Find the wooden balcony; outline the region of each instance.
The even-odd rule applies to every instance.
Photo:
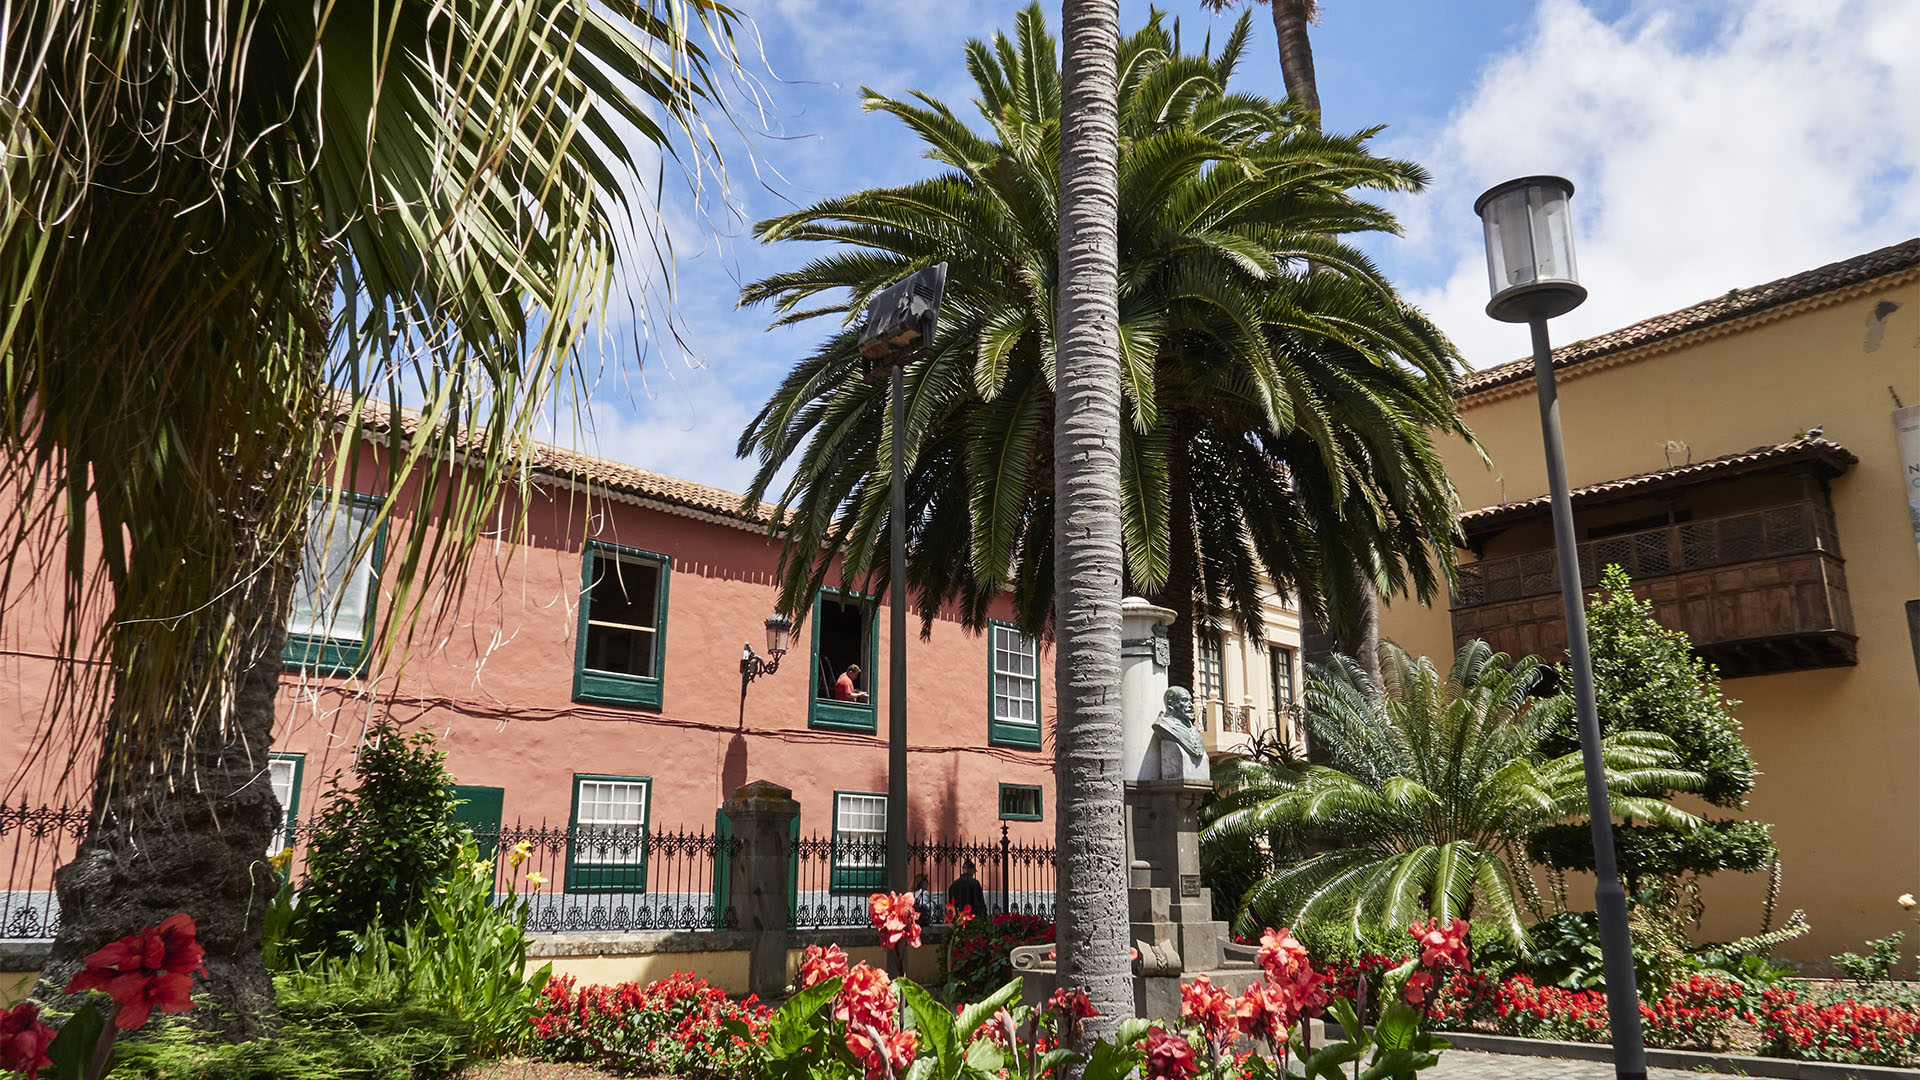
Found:
[[[1830,512],[1813,502],[1797,502],[1739,514],[1688,522],[1591,541],[1578,545],[1583,584],[1594,588],[1605,565],[1621,564],[1634,579],[1635,594],[1652,601],[1662,624],[1688,632],[1698,653],[1718,664],[1724,678],[1854,664],[1856,640],[1841,558]],[[1512,656],[1535,654],[1557,661],[1566,653],[1566,634],[1552,549],[1462,565],[1452,607],[1455,643],[1479,637]]]

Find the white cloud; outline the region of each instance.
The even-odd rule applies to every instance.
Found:
[[[1906,0],[1738,0],[1708,13],[1681,0],[1645,0],[1617,21],[1605,22],[1575,0],[1543,0],[1517,46],[1491,60],[1464,101],[1431,137],[1401,137],[1385,149],[1427,164],[1437,179],[1430,191],[1399,206],[1409,235],[1387,254],[1410,298],[1432,314],[1478,368],[1512,359],[1526,351],[1525,330],[1492,322],[1483,313],[1487,290],[1479,225],[1470,208],[1477,192],[1512,176],[1554,172],[1574,180],[1579,269],[1591,295],[1585,306],[1555,322],[1555,341],[1569,342],[1724,293],[1920,234],[1920,69],[1910,53],[1920,38],[1920,5]]]

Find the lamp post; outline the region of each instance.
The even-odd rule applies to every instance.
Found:
[[[1547,320],[1575,309],[1588,295],[1577,280],[1569,206],[1574,185],[1559,176],[1529,176],[1499,184],[1478,197],[1474,209],[1483,221],[1492,296],[1485,310],[1494,320],[1529,323],[1551,499],[1552,515],[1595,857],[1596,898],[1616,1074],[1622,1080],[1646,1080],[1646,1066],[1625,896],[1616,865],[1581,580],[1579,571]]]
[[[785,614],[776,613],[765,620],[768,658],[763,658],[756,654],[749,643],[743,643],[741,666],[743,693],[747,684],[764,675],[771,675],[777,672],[782,656],[789,650],[792,621]]]
[[[859,352],[868,363],[866,378],[890,378],[891,485],[890,498],[890,596],[888,812],[886,822],[886,863],[890,891],[908,892],[907,835],[906,684],[907,590],[905,565],[906,509],[904,481],[906,431],[903,382],[904,366],[930,352],[948,267],[943,262],[914,273],[875,295],[866,308],[865,320],[858,337]]]

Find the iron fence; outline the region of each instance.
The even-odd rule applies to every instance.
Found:
[[[1003,824],[999,838],[975,840],[909,839],[907,860],[909,885],[926,876],[923,918],[929,926],[944,924],[949,892],[966,862],[973,861],[988,910],[977,914],[993,915],[1010,912],[1054,918],[1057,852],[1050,844],[1013,842],[1009,827]],[[791,863],[790,926],[799,929],[868,926],[868,896],[888,888],[886,846],[884,837],[816,834],[795,838]]]
[[[87,829],[90,814],[85,809],[47,806],[33,807],[23,802],[17,806],[0,806],[0,858],[5,858],[7,890],[0,894],[0,939],[48,939],[58,933],[60,909],[53,888],[53,872],[71,859]]]

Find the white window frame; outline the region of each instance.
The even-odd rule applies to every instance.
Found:
[[[315,640],[364,645],[368,637],[367,626],[373,612],[378,507],[359,497],[343,495],[336,501],[323,493],[312,499],[307,537],[294,587],[288,622],[288,633]],[[317,572],[324,587],[335,571],[340,573],[340,583],[328,610],[313,579]],[[351,627],[342,624],[343,615],[353,620]]]
[[[833,887],[863,889],[876,887],[870,878],[885,869],[885,845],[889,809],[887,795],[868,792],[836,791],[834,797],[834,822],[831,876]]]
[[[575,866],[592,868],[633,866],[644,864],[651,780],[643,778],[617,779],[594,777],[576,777],[574,822],[577,829],[610,832],[629,830],[635,839],[629,852],[614,851],[616,836],[609,836],[606,844],[579,843],[573,859]],[[625,800],[589,803],[589,791],[594,789],[629,792],[638,810],[622,813],[591,813],[590,807],[625,807]]]

